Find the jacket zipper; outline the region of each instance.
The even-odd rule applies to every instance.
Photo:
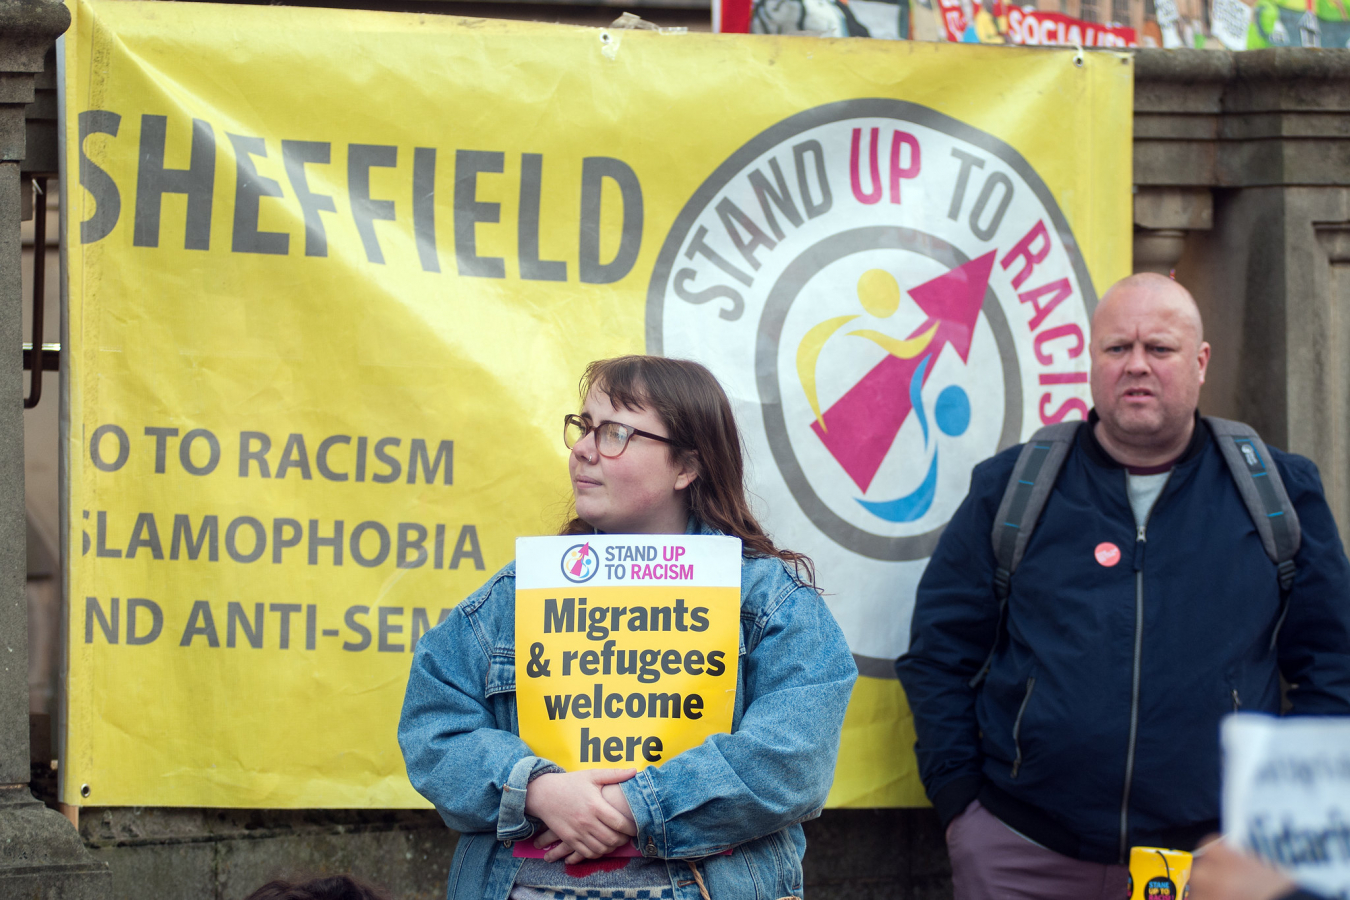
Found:
[[[1020,729],[1024,715],[1035,687],[1035,676],[1028,678],[1026,693],[1015,720],[1012,733],[1016,754],[1011,770],[1011,778],[1015,779],[1019,772],[1023,757],[1019,739]]]
[[[1231,689],[1231,694],[1233,705],[1233,711],[1236,712],[1240,711],[1241,707],[1241,702],[1239,694],[1236,688]]]
[[[1134,557],[1135,583],[1135,634],[1133,662],[1130,723],[1124,784],[1120,815],[1119,862],[1123,865],[1127,863],[1129,855],[1128,834],[1128,812],[1135,757],[1138,727],[1144,616],[1143,567],[1146,544],[1146,528],[1153,511],[1161,500],[1170,479],[1170,472],[1158,493],[1142,524],[1138,524]],[[1126,493],[1128,498],[1129,488],[1127,473],[1126,478]]]
[[[1119,858],[1122,865],[1127,858],[1128,809],[1135,755],[1138,726],[1143,627],[1143,587],[1142,564],[1143,546],[1146,541],[1146,525],[1138,525],[1135,556],[1135,635],[1133,659],[1131,705],[1129,734],[1124,785],[1120,815]]]

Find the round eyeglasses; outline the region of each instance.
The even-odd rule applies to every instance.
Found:
[[[594,430],[596,434],[595,444],[599,453],[608,458],[615,458],[623,454],[632,436],[638,436],[665,443],[678,447],[683,446],[671,439],[640,430],[621,423],[607,420],[594,425],[577,415],[568,414],[564,418],[564,443],[569,450]]]

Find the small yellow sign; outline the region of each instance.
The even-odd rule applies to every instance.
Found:
[[[1131,849],[1129,868],[1130,885],[1129,900],[1180,900],[1187,896],[1187,889],[1193,858],[1190,852],[1152,847],[1139,846]]]
[[[517,541],[516,636],[517,704],[521,736],[536,754],[571,770],[601,767],[644,767],[657,764],[702,743],[711,734],[731,732],[735,704],[739,640],[741,542],[736,538],[678,535],[602,535],[591,537],[524,538]]]

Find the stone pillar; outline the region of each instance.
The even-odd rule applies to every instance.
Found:
[[[24,388],[20,354],[22,310],[20,227],[22,216],[20,161],[25,157],[25,107],[34,100],[35,77],[42,72],[44,55],[69,24],[69,11],[55,0],[0,0],[0,896],[81,900],[105,897],[111,882],[107,867],[91,860],[76,830],[65,818],[36,801],[28,787],[30,771],[27,674],[26,545],[22,400]]]
[[[1350,149],[1344,98],[1350,95],[1350,50],[1271,49],[1245,52],[1144,50],[1137,53],[1135,110],[1136,268],[1159,270],[1168,235],[1142,229],[1171,229],[1185,237],[1170,236],[1176,277],[1196,295],[1214,352],[1201,401],[1202,412],[1248,421],[1273,445],[1306,455],[1318,464],[1331,506],[1344,534],[1350,526]]]

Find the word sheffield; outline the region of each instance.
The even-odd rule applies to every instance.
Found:
[[[479,254],[477,226],[502,226],[502,207],[512,191],[501,177],[507,170],[506,152],[457,148],[449,165],[438,159],[438,148],[310,141],[221,133],[206,120],[175,121],[171,127],[166,115],[141,114],[138,140],[122,137],[123,115],[99,109],[79,112],[80,184],[94,200],[95,213],[80,224],[80,243],[91,244],[110,235],[122,219],[123,185],[90,156],[85,144],[97,134],[105,150],[99,161],[136,154],[132,245],[158,249],[165,196],[185,196],[184,249],[210,251],[213,214],[220,217],[216,192],[218,146],[227,145],[233,158],[233,204],[223,212],[231,221],[231,253],[328,257],[330,230],[346,235],[354,228],[369,264],[386,264],[382,242],[411,225],[421,270],[440,274],[442,242],[437,225],[450,224],[456,270],[460,277],[506,278],[506,257]],[[581,177],[575,256],[568,260],[541,257],[541,214],[545,193],[543,153],[520,153],[519,162],[515,268],[522,280],[607,284],[619,281],[633,269],[643,241],[643,198],[638,176],[626,162],[597,155],[580,159]],[[294,233],[260,229],[260,210],[281,208],[305,226]],[[602,195],[608,181],[621,199],[621,225],[602,224]],[[395,170],[384,177],[403,182],[396,194],[372,189],[372,171]],[[609,261],[601,261],[601,231],[618,230],[618,247]],[[166,165],[168,147],[189,147],[187,169]],[[346,195],[318,192],[317,185],[340,183],[345,173]],[[453,203],[438,202],[437,186],[449,182]],[[562,179],[550,157],[550,185]]]

